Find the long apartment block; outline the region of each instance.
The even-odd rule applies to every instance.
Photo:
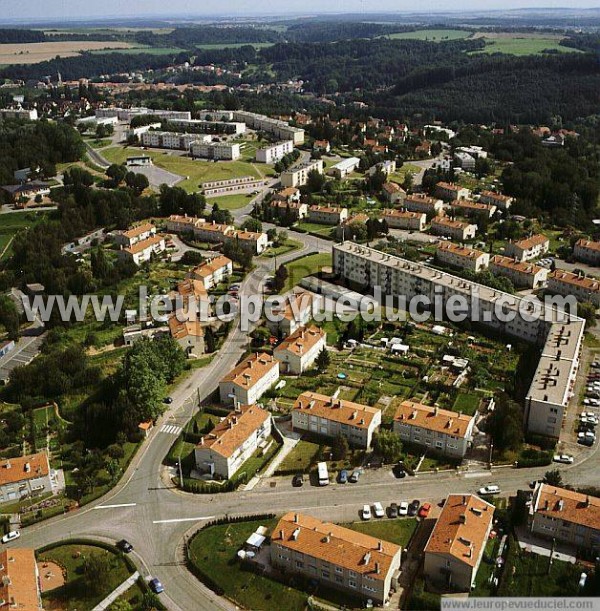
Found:
[[[519,315],[518,311],[532,311],[521,297],[501,292],[429,267],[350,242],[333,245],[333,257],[334,273],[347,284],[367,291],[379,286],[384,296],[405,296],[407,301],[418,295],[424,295],[433,302],[438,295],[446,303],[454,294],[464,297],[471,319],[477,311],[479,323],[497,332],[512,336],[541,347],[541,354],[537,369],[526,397],[524,416],[524,426],[528,432],[554,437],[559,436],[565,411],[572,396],[574,383],[578,367],[585,321],[577,316],[560,313],[548,307],[545,313],[533,319]],[[496,304],[500,299],[505,311],[516,311],[516,315],[510,320],[500,320],[496,314]]]

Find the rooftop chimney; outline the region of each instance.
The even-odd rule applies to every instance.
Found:
[[[300,533],[300,529],[298,528],[297,528],[293,531],[292,536],[292,538],[294,541],[298,540],[298,537]]]

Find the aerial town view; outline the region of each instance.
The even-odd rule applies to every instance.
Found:
[[[284,1],[107,0],[99,5],[71,0],[2,3],[0,14],[0,611],[248,611],[600,609],[600,229],[600,5],[589,0],[406,0]]]

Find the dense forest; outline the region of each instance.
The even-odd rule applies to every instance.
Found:
[[[0,44],[11,44],[32,43],[43,42],[47,39],[42,31],[20,29],[0,28]]]

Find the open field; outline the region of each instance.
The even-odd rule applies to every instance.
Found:
[[[0,64],[33,64],[54,59],[58,56],[63,57],[71,57],[79,55],[83,51],[96,51],[106,49],[131,49],[133,45],[126,42],[88,41],[70,41],[66,42],[51,42],[20,44],[0,44]]]
[[[477,53],[488,53],[486,54],[499,53],[511,54],[517,56],[539,54],[545,51],[564,52],[580,52],[576,49],[558,45],[564,36],[560,34],[536,33],[483,32],[478,32],[472,38],[483,38],[486,42],[486,47],[481,51],[477,51]]]
[[[41,221],[48,212],[18,212],[0,215],[0,259],[10,255],[10,244],[15,234],[19,231],[30,227]]]
[[[183,51],[183,49],[172,47],[155,47],[133,46],[130,48],[107,49],[93,50],[93,54],[109,53],[132,54],[143,54],[141,53],[152,55],[174,55]]]
[[[320,272],[323,267],[330,267],[332,263],[331,255],[327,253],[323,253],[306,256],[287,264],[288,276],[284,287],[281,292],[284,293],[292,289],[295,285],[299,283],[302,278]]]
[[[230,48],[238,48],[246,46],[251,46],[257,49],[273,46],[273,43],[266,43],[249,42],[245,43],[226,43],[200,44],[195,47],[199,49],[210,50],[214,50]]]
[[[466,30],[450,29],[427,29],[408,32],[395,33],[388,36],[389,39],[410,40],[417,40],[441,42],[442,41],[464,39],[471,36],[472,32]]]

